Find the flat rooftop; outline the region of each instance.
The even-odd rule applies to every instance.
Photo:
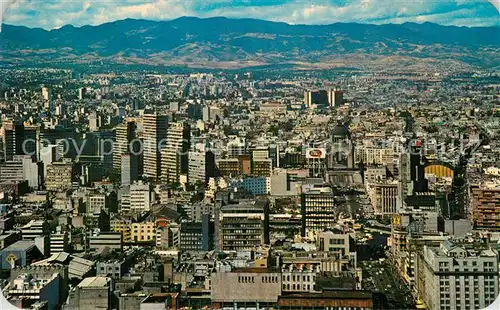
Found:
[[[80,287],[107,287],[108,285],[108,278],[104,277],[88,277],[90,278],[86,278],[80,282],[77,286]]]

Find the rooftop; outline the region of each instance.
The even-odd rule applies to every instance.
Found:
[[[84,287],[107,287],[108,285],[108,281],[109,279],[105,277],[88,277],[90,278],[86,278],[80,282],[77,286],[81,288]]]

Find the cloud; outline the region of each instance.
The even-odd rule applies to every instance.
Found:
[[[157,20],[168,20],[183,16],[197,16],[202,17],[223,16],[235,18],[257,18],[275,21],[282,21],[294,24],[324,24],[336,22],[385,23],[399,23],[409,21],[417,22],[428,21],[448,25],[480,26],[491,25],[499,25],[499,13],[491,3],[486,0],[327,0],[20,0],[12,5],[3,21],[14,24],[52,29],[68,24],[79,26],[90,24],[94,25],[126,18],[135,18]]]
[[[4,14],[5,14],[9,6],[10,6],[17,0],[0,0],[0,33],[2,29],[2,23],[4,18]]]

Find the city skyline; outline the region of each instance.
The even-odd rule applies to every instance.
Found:
[[[128,18],[164,21],[186,16],[191,16],[203,18],[222,16],[230,18],[251,18],[283,22],[291,24],[327,24],[341,22],[350,22],[378,24],[413,22],[421,23],[430,22],[444,25],[467,26],[471,27],[482,26],[499,26],[499,19],[496,0],[447,0],[443,1],[429,0],[415,1],[385,0],[381,1],[365,0],[344,0],[340,1],[326,0],[315,1],[293,0],[238,0],[234,1],[216,0],[211,1],[191,0],[184,1],[172,0],[112,0],[90,1],[53,0],[47,1],[22,0],[18,1],[1,1],[2,9],[6,10],[3,19],[3,23],[48,29],[55,29],[67,25],[81,26],[88,25],[96,25]],[[8,8],[8,2],[15,2]]]

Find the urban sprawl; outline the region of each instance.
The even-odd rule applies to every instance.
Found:
[[[403,73],[338,70],[326,74],[292,70],[277,72],[271,70],[174,73],[112,69],[108,72],[80,69],[0,68],[0,260],[3,295],[15,306],[25,309],[428,309],[432,310],[479,309],[489,306],[499,294],[500,206],[500,85],[498,73],[484,71]]]

